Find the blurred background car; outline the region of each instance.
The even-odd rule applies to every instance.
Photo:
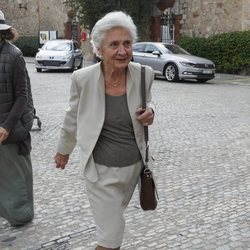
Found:
[[[69,70],[73,71],[82,67],[83,59],[82,51],[78,45],[77,41],[64,39],[56,39],[54,40],[50,40],[45,43],[39,50],[35,57],[35,65],[37,72],[41,72],[44,69],[50,70],[61,69]]]
[[[154,71],[156,76],[160,75],[165,77],[167,81],[172,82],[180,80],[193,79],[197,80],[199,82],[205,82],[215,77],[215,64],[210,60],[192,55],[179,46],[174,44],[163,43],[153,42],[141,42],[133,44],[133,61],[144,65],[148,65],[152,67]]]

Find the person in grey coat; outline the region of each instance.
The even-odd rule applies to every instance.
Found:
[[[21,51],[10,42],[16,38],[17,33],[15,29],[6,24],[3,12],[0,9],[0,217],[6,218],[12,226],[21,226],[31,221],[34,215],[33,196],[33,186],[32,165],[30,156],[31,146],[31,140],[30,131],[33,123],[34,113],[33,101],[31,92],[30,81],[23,56]]]
[[[142,110],[141,89],[141,65],[131,62],[132,56],[132,45],[137,37],[137,29],[131,17],[121,11],[109,13],[99,20],[93,28],[91,35],[95,51],[101,59],[100,63],[73,72],[69,104],[61,130],[55,159],[56,167],[64,169],[76,144],[80,146],[80,163],[84,172],[86,190],[96,224],[97,232],[97,245],[96,250],[119,249],[122,243],[125,227],[124,212],[129,203],[139,179],[145,157],[144,126],[152,125],[154,118],[154,106],[152,102],[151,88],[154,78],[154,73],[152,68],[145,66],[147,110]]]

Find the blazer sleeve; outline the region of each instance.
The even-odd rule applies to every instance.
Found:
[[[63,154],[63,155],[72,153],[77,141],[76,139],[77,129],[77,116],[78,108],[80,97],[80,92],[75,78],[75,74],[73,72],[72,77],[72,82],[70,90],[69,106],[66,110],[66,112],[62,127],[60,133],[59,139],[57,147],[57,152]]]

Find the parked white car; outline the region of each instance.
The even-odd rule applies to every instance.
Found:
[[[61,69],[69,70],[73,71],[77,68],[78,69],[82,67],[83,58],[82,51],[79,47],[77,41],[64,39],[56,39],[54,40],[50,40],[45,43],[38,52],[35,57],[35,65],[37,72],[41,72],[44,69],[50,70]]]
[[[161,75],[165,77],[167,81],[172,82],[180,80],[189,79],[194,79],[200,82],[205,82],[215,77],[215,64],[210,60],[192,55],[179,46],[174,44],[161,43],[153,42],[141,42],[133,44],[133,61],[144,65],[148,65],[152,67],[155,71],[155,75]]]

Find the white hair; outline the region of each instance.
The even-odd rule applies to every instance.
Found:
[[[133,44],[137,39],[137,29],[131,17],[125,13],[121,11],[115,11],[107,14],[96,22],[96,23],[92,30],[91,35],[92,40],[91,41],[93,48],[93,52],[97,54],[97,49],[101,48],[104,37],[107,31],[111,29],[116,27],[120,27],[126,29],[130,32]]]

